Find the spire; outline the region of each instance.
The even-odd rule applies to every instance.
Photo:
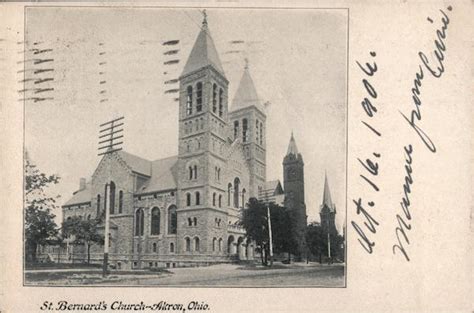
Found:
[[[332,213],[334,210],[334,205],[331,199],[331,198],[328,181],[327,177],[327,173],[325,173],[325,181],[323,197],[322,207],[327,206]]]
[[[295,140],[293,135],[293,131],[292,131],[290,140],[287,152],[287,155],[294,154],[296,156],[298,155],[298,151]]]
[[[263,113],[265,112],[264,107],[259,99],[255,86],[250,74],[249,69],[249,62],[246,57],[245,60],[244,71],[235,95],[232,104],[232,109],[233,111],[252,106],[253,105]]]
[[[184,76],[193,72],[200,69],[210,65],[217,71],[224,76],[225,76],[219,57],[209,30],[208,28],[207,15],[206,11],[204,9],[203,14],[203,20],[201,30],[196,40],[186,63],[183,71],[181,76]]]

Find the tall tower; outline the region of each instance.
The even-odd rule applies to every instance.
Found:
[[[330,234],[334,234],[337,232],[335,224],[336,207],[331,198],[328,181],[326,173],[325,178],[325,183],[324,187],[323,200],[320,209],[320,215],[321,225],[325,233],[329,232]]]
[[[284,181],[285,201],[285,206],[291,210],[295,222],[296,236],[298,247],[298,254],[301,256],[305,251],[305,243],[304,236],[307,220],[304,190],[304,165],[302,156],[298,151],[294,137],[292,132],[286,156],[284,157],[283,164]]]
[[[235,139],[240,138],[244,150],[244,154],[249,166],[250,172],[249,186],[250,190],[249,197],[258,197],[258,192],[263,186],[266,180],[266,122],[266,116],[264,107],[259,98],[253,81],[250,75],[248,61],[246,58],[245,63],[244,71],[232,103],[232,112],[229,113],[229,118],[231,130],[231,138]]]
[[[188,238],[193,242],[191,247],[187,247],[182,244],[177,250],[186,253],[192,251],[193,254],[209,253],[212,246],[211,241],[213,237],[224,237],[225,228],[214,229],[213,221],[217,218],[226,223],[227,219],[227,213],[223,205],[226,189],[223,177],[225,165],[224,153],[228,127],[227,123],[228,105],[228,81],[225,75],[217,52],[209,30],[205,13],[201,29],[192,49],[179,80],[179,123],[178,180],[178,236],[185,239],[187,245]]]

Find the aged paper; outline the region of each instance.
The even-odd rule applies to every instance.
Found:
[[[1,3],[0,60],[2,92],[0,96],[2,195],[0,255],[1,267],[0,312],[127,312],[131,311],[288,312],[469,312],[473,311],[471,138],[472,134],[472,3],[467,1],[311,2],[216,2],[188,3],[142,2],[73,3],[69,2]]]

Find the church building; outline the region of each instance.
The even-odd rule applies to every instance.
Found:
[[[306,209],[304,195],[304,181],[303,160],[292,134],[287,154],[284,158],[284,187],[277,181],[266,182],[266,115],[264,106],[259,99],[247,64],[230,106],[228,99],[228,81],[223,69],[205,17],[201,28],[179,80],[179,117],[178,155],[158,160],[148,160],[124,151],[119,151],[104,155],[90,179],[81,179],[80,187],[62,207],[64,221],[78,215],[87,220],[102,216],[109,200],[110,204],[110,236],[109,261],[112,266],[118,269],[154,267],[171,267],[201,265],[238,260],[252,260],[255,256],[255,245],[246,240],[245,230],[239,224],[241,213],[250,197],[261,198],[270,195],[277,201],[286,205],[296,212],[299,228],[306,226]],[[98,263],[102,260],[103,247],[95,244],[91,249],[91,260]],[[85,247],[77,246],[74,254],[86,258]],[[105,186],[110,182],[110,191],[107,196]]]

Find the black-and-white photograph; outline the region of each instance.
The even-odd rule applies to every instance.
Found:
[[[108,7],[27,7],[25,8],[25,39],[17,48],[24,50],[24,62],[19,63],[24,89],[20,91],[24,106],[24,286],[286,287],[346,287],[347,96],[348,9],[275,9]]]

